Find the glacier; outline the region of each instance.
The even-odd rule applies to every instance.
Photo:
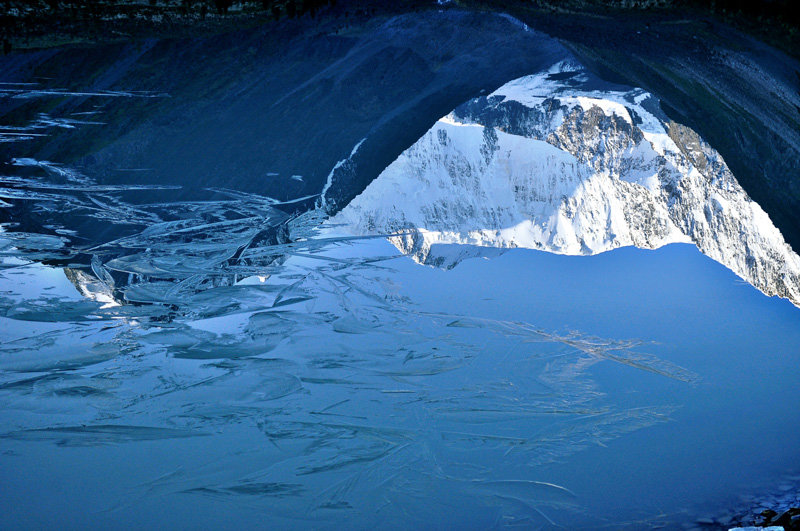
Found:
[[[605,83],[572,61],[561,61],[544,71],[511,81],[488,95],[471,99],[437,121],[422,137],[399,156],[368,187],[331,220],[353,234],[394,233],[392,243],[420,263],[449,268],[477,252],[460,250],[453,243],[500,249],[519,247],[570,255],[591,255],[626,246],[653,249],[672,243],[690,243],[767,295],[778,295],[800,306],[800,260],[761,207],[746,194],[720,155],[693,130],[669,119],[660,108],[658,99],[644,90]]]

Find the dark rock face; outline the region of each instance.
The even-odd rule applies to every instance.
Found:
[[[444,113],[483,90],[490,91],[513,77],[536,71],[569,53],[554,40],[523,28],[500,16],[454,11],[430,11],[387,18],[376,18],[342,29],[332,22],[316,25],[308,21],[288,21],[236,33],[191,40],[166,40],[79,48],[71,47],[9,56],[2,59],[3,81],[44,83],[48,86],[88,92],[107,90],[154,91],[165,96],[156,98],[72,98],[6,99],[0,102],[0,121],[17,124],[44,112],[61,115],[99,110],[105,125],[36,139],[21,145],[0,147],[0,161],[22,156],[71,164],[102,183],[154,183],[183,185],[182,199],[196,197],[203,187],[226,187],[268,195],[283,200],[321,192],[332,169],[366,138],[355,156],[334,181],[327,194],[331,209],[345,204]]]

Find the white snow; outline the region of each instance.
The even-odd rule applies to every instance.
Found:
[[[366,139],[366,137],[360,140],[353,148],[349,156],[348,157],[337,162],[328,175],[324,186],[320,196],[320,202],[324,205],[326,201],[326,194],[332,185],[334,176],[337,170],[341,167],[354,156],[355,156],[361,146]]]
[[[589,78],[570,63],[561,62],[544,72],[512,81],[495,91],[486,106],[514,100],[541,112],[528,129],[539,132],[526,137],[484,127],[479,114],[465,119],[457,110],[444,117],[382,172],[369,186],[332,220],[358,234],[405,232],[391,241],[423,263],[434,244],[473,244],[498,248],[524,247],[564,254],[594,254],[625,246],[655,248],[675,242],[689,242],[767,294],[777,294],[800,304],[800,260],[765,213],[740,187],[719,154],[689,129],[665,121],[648,110],[657,106],[651,95],[638,88],[623,92],[599,91],[581,85]],[[597,116],[595,108],[607,117],[620,117],[625,123],[606,120],[605,129],[589,132],[578,128]],[[551,79],[553,73],[576,72],[565,81]],[[559,99],[560,108],[542,104],[547,97]]]

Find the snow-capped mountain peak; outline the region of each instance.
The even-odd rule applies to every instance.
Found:
[[[422,263],[454,266],[454,262],[431,255],[432,245],[460,243],[499,248],[524,247],[564,254],[593,254],[624,246],[655,248],[674,242],[688,242],[768,295],[778,295],[800,305],[800,260],[759,205],[752,201],[734,178],[721,156],[692,130],[668,119],[653,96],[643,90],[607,85],[572,63],[562,61],[543,72],[513,80],[489,95],[469,100],[435,123],[428,132],[399,157],[334,219],[357,233],[401,233],[392,242]]]

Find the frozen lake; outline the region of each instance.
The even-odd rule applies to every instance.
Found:
[[[348,114],[372,106],[341,71],[342,98],[323,77],[282,104],[275,96],[301,87],[317,67],[294,58],[284,65],[292,80],[265,70],[246,82],[200,98],[210,79],[224,78],[211,63],[188,84],[170,74],[170,93],[144,90],[134,68],[130,78],[90,92],[77,65],[75,87],[50,80],[0,82],[8,123],[0,125],[0,517],[1,528],[485,529],[500,528],[671,529],[738,510],[748,494],[759,502],[791,476],[800,484],[800,310],[786,299],[766,296],[740,278],[748,278],[767,293],[796,294],[796,256],[762,209],[745,194],[716,153],[691,131],[650,114],[658,103],[638,89],[618,93],[617,103],[573,94],[573,108],[531,100],[540,84],[580,86],[588,76],[556,70],[512,85],[532,107],[483,96],[465,104],[473,122],[440,121],[439,108],[472,85],[453,93],[447,68],[430,79],[438,104],[417,92],[410,111],[382,86],[405,93],[406,84],[389,83],[374,65],[396,65],[369,42],[357,50],[363,85],[386,101],[361,120]],[[460,29],[477,52],[551,65],[566,52],[547,36],[497,50],[472,38],[485,14],[476,14]],[[421,265],[392,246],[418,229],[496,246],[487,249],[437,239],[426,258],[450,270]],[[414,25],[376,34],[376,42],[401,43],[412,33],[420,50],[431,47]],[[475,85],[490,84],[469,60],[460,70]],[[389,79],[409,78],[426,63],[411,60]],[[147,46],[121,50],[125,66],[147,52]],[[390,173],[381,179],[385,163],[416,140]],[[348,221],[339,208],[360,203],[361,215]],[[528,246],[595,256],[568,256],[518,248]],[[527,240],[495,238],[519,226]],[[643,144],[643,115],[657,148]],[[567,233],[575,245],[546,247]],[[610,165],[599,169],[579,165],[604,158]],[[520,75],[524,63],[494,77]],[[739,269],[740,277],[708,256]],[[155,59],[144,71],[164,70]]]
[[[517,249],[490,259],[469,259],[448,271],[418,265],[381,238],[329,242],[292,255],[270,276],[248,276],[237,285],[213,287],[185,299],[170,320],[153,316],[149,306],[119,306],[81,296],[63,270],[7,258],[0,276],[0,426],[0,496],[5,525],[12,527],[222,527],[487,528],[521,525],[525,527],[644,527],[685,522],[730,507],[739,494],[765,488],[797,464],[799,366],[791,361],[800,349],[800,311],[785,300],[765,296],[687,244],[675,244],[653,251],[625,248],[591,257],[570,257]]]

